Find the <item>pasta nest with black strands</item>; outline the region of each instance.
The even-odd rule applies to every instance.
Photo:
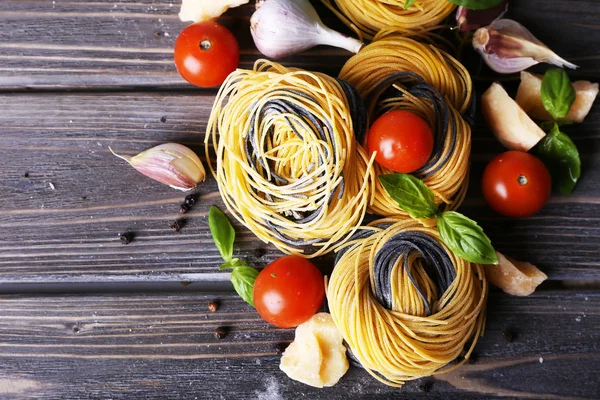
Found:
[[[390,27],[407,31],[438,27],[455,9],[456,5],[446,0],[417,0],[406,8],[405,7],[408,0],[321,0],[325,5],[337,15],[339,19],[352,29],[362,38],[372,39],[380,30]]]
[[[453,57],[434,46],[401,36],[399,32],[390,30],[379,35],[378,40],[368,45],[347,61],[340,73],[339,77],[356,86],[367,107],[367,121],[372,122],[387,111],[397,109],[407,110],[426,120],[434,133],[434,149],[427,163],[412,174],[420,179],[433,191],[436,203],[449,211],[459,207],[466,195],[470,162],[471,130],[463,115],[473,110],[472,83],[468,71]],[[378,179],[373,187],[374,199],[369,211],[384,216],[403,216],[407,215],[388,194]],[[394,173],[376,163],[374,167],[376,176]],[[427,41],[429,36],[421,33],[415,37]],[[365,138],[357,131],[357,140],[362,144]]]
[[[315,257],[330,251],[334,245],[342,243],[358,228],[365,214],[371,196],[373,183],[372,162],[354,138],[354,132],[365,132],[366,117],[359,93],[348,83],[323,74],[287,67],[260,59],[255,64],[253,70],[238,70],[232,73],[223,84],[214,103],[208,124],[205,142],[207,158],[212,144],[216,159],[216,166],[209,164],[227,208],[235,217],[263,241],[272,243],[284,253]]]
[[[392,386],[402,386],[406,381],[450,371],[466,362],[483,332],[487,294],[487,282],[481,265],[471,263],[454,255],[441,241],[437,229],[424,227],[416,220],[388,218],[374,222],[356,232],[352,239],[339,248],[334,269],[329,280],[326,293],[331,316],[350,349],[351,358],[379,381]]]

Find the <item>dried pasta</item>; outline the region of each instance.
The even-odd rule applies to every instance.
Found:
[[[209,119],[205,144],[208,158],[211,143],[216,153],[216,166],[209,166],[217,181],[220,193],[229,211],[263,241],[272,243],[285,253],[314,257],[330,251],[334,245],[344,242],[359,226],[365,214],[370,197],[373,180],[372,161],[357,143],[353,133],[366,130],[366,119],[361,99],[356,90],[346,82],[319,73],[286,67],[260,59],[251,70],[238,70],[231,74],[222,86],[217,96]]]
[[[453,12],[456,6],[446,0],[417,0],[405,10],[406,0],[321,0],[331,10],[348,26],[361,36],[371,39],[382,29],[390,27],[406,30],[418,30],[437,26]]]
[[[413,112],[426,120],[433,129],[435,138],[434,151],[429,161],[420,169],[414,172],[434,193],[437,204],[444,204],[446,209],[456,209],[463,201],[468,185],[469,162],[471,143],[471,129],[461,114],[471,110],[472,86],[469,74],[460,63],[446,53],[431,45],[425,44],[390,31],[385,31],[381,38],[367,46],[346,62],[339,77],[355,85],[366,103],[368,120],[372,121],[389,109],[403,109]],[[394,216],[407,215],[389,196],[378,180],[373,187],[374,199],[369,211],[384,216]],[[376,176],[393,172],[375,164]],[[358,135],[358,139],[361,143],[364,138]]]
[[[487,293],[487,282],[481,265],[470,263],[456,256],[441,242],[436,228],[425,228],[414,219],[388,219],[374,222],[358,231],[350,241],[340,247],[333,272],[327,285],[327,296],[330,313],[351,351],[351,356],[375,378],[391,386],[401,386],[407,381],[452,370],[463,364],[469,357],[483,331]]]

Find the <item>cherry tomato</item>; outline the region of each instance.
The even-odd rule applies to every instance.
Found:
[[[274,261],[261,271],[254,283],[253,296],[255,306],[260,316],[268,322],[279,327],[285,328],[294,327],[306,321],[316,313],[322,305],[325,296],[323,276],[317,267],[309,261],[299,256],[284,256]]]
[[[372,124],[367,137],[367,148],[370,154],[377,151],[375,160],[382,166],[400,173],[409,173],[417,170],[427,163],[433,150],[434,140],[431,129],[425,120],[410,112],[403,110],[392,110],[382,115]]]
[[[551,177],[547,169],[541,160],[531,154],[519,151],[507,151],[494,158],[485,168],[482,181],[483,194],[487,202],[493,210],[501,214],[512,217],[527,217],[536,213],[544,207],[551,195]]]
[[[226,77],[237,68],[239,57],[239,48],[236,38],[228,29],[213,21],[208,21],[191,24],[178,35],[174,48],[174,58],[177,69],[181,76],[190,83],[202,87],[213,87],[222,84]]]

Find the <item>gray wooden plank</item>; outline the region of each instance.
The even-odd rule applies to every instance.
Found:
[[[186,25],[178,19],[179,3],[169,0],[136,1],[132,0],[67,1],[3,0],[0,5],[0,88],[6,90],[83,88],[98,87],[189,87],[177,73],[172,61],[172,48],[177,35]],[[522,22],[563,57],[582,66],[573,75],[590,79],[598,77],[600,11],[595,0],[557,1],[521,0],[512,3],[509,16]],[[249,18],[253,11],[253,3],[229,11],[219,20],[234,32],[240,43],[242,68],[249,68],[259,55],[253,43],[249,31]],[[324,47],[319,47],[285,60],[288,64],[311,69],[318,69],[335,73],[349,56],[347,51]],[[320,2],[314,1],[325,22],[332,27],[351,33]]]
[[[166,141],[180,142],[188,145],[204,158],[203,136],[213,96],[159,91],[155,93],[59,94],[7,94],[0,96],[0,160],[0,188],[0,283],[63,282],[102,282],[226,280],[227,274],[216,273],[220,258],[208,231],[206,217],[210,204],[222,205],[215,181],[210,175],[197,189],[201,200],[185,217],[189,223],[179,232],[172,232],[168,224],[179,217],[178,210],[184,194],[142,176],[109,152],[108,146],[123,153],[132,154]],[[570,132],[580,148],[584,161],[583,178],[572,196],[553,195],[547,208],[532,218],[516,220],[501,217],[489,210],[482,198],[479,181],[485,163],[503,149],[482,124],[473,131],[473,159],[471,189],[462,210],[482,224],[500,251],[537,264],[553,279],[598,279],[600,194],[599,115],[593,112],[586,122]],[[274,248],[259,241],[251,232],[236,224],[238,231],[236,252],[260,268],[280,255]],[[121,244],[117,234],[128,230],[135,231],[136,239],[128,245]],[[331,258],[319,261],[324,270],[332,268]]]
[[[390,388],[376,381],[361,369],[353,367],[336,387],[318,390],[288,379],[278,368],[279,360],[275,346],[293,340],[293,329],[275,329],[263,321],[254,311],[234,294],[150,294],[75,296],[1,296],[0,314],[0,390],[3,396],[25,399],[102,398],[294,399],[301,398],[348,399],[426,398],[431,399],[459,398],[474,399],[507,398],[595,398],[599,396],[600,334],[596,328],[600,322],[600,295],[596,292],[538,292],[526,299],[492,292],[489,304],[486,332],[476,347],[474,361],[451,373],[407,383],[402,389]],[[213,330],[222,326],[230,328],[229,334],[219,341],[213,337]],[[207,312],[207,303],[217,298],[222,305],[216,313]],[[503,332],[513,333],[513,342],[506,341]]]

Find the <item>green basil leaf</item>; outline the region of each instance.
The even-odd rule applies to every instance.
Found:
[[[411,175],[407,174],[394,173],[394,174],[381,175],[378,177],[383,186],[392,199],[397,202],[400,208],[409,213],[412,218],[431,218],[435,216],[438,208],[434,200],[433,192],[419,179]]]
[[[235,237],[235,232],[230,222],[223,212],[214,205],[210,207],[208,219],[209,223],[209,227],[214,241],[224,261],[228,262],[232,260],[233,250],[233,245]]]
[[[554,124],[551,130],[540,142],[536,147],[537,153],[548,169],[552,177],[553,187],[558,189],[562,193],[568,195],[574,190],[581,173],[581,163],[579,153],[577,147],[568,136],[559,130],[558,124]]]
[[[563,118],[567,115],[575,99],[576,95],[575,91],[567,74],[563,69],[553,68],[547,71],[543,78],[541,86],[541,97],[543,106],[555,120]]]
[[[490,240],[479,225],[474,221],[463,215],[454,211],[448,211],[443,213],[436,223],[442,240],[454,254],[470,262],[485,264],[498,264],[497,256]]]
[[[253,292],[254,283],[259,273],[256,269],[246,266],[236,266],[233,270],[231,274],[231,281],[235,290],[241,298],[254,307]]]
[[[416,0],[405,0],[404,9],[408,9]]]
[[[244,261],[243,261],[238,258],[234,258],[233,260],[227,261],[220,266],[219,269],[220,270],[230,269],[234,268],[238,266],[244,266],[246,265]]]
[[[468,9],[479,10],[491,8],[499,4],[504,0],[447,0],[450,2],[457,5],[462,6]]]
[[[566,126],[574,124],[574,122],[565,120],[560,120],[558,121],[545,121],[541,123],[540,124],[540,128],[546,133],[551,132],[555,125],[559,126],[557,127]]]

